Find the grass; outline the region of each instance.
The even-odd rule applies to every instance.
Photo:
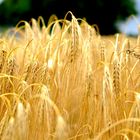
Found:
[[[30,25],[27,21],[20,21],[18,25],[13,29],[11,35],[11,29],[1,35],[0,40],[0,139],[3,140],[136,140],[140,139],[140,70],[140,55],[139,46],[140,42],[139,37],[135,39],[128,38],[126,35],[118,34],[114,35],[113,39],[109,37],[103,37],[96,32],[94,27],[91,26],[82,19],[76,19],[73,14],[69,12],[68,14],[71,14],[72,19],[68,20],[65,18],[60,20],[53,16],[50,19],[47,26],[45,25],[43,20],[40,16],[38,20],[31,19]]]

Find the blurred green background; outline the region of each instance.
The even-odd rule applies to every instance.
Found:
[[[87,22],[90,24],[97,24],[100,30],[100,33],[104,35],[113,34],[117,32],[118,32],[118,28],[116,27],[116,23],[124,20],[131,15],[137,15],[137,11],[135,7],[135,1],[133,0],[0,0],[0,26],[15,26],[20,20],[24,20],[28,21],[32,18],[38,18],[38,16],[42,16],[44,19],[46,23],[51,15],[54,14],[59,18],[64,18],[65,14],[69,11],[73,11],[71,12],[78,18],[86,18]]]

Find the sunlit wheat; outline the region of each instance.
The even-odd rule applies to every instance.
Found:
[[[140,63],[139,38],[130,38],[121,34],[117,34],[113,36],[102,36],[95,30],[94,26],[90,26],[84,19],[78,19],[70,12],[68,12],[64,19],[57,19],[56,15],[51,16],[46,27],[43,17],[40,17],[36,20],[32,18],[30,22],[24,21],[20,21],[15,28],[10,29],[1,35],[0,40],[0,139],[3,140],[136,140],[140,139],[140,81]],[[71,16],[71,20],[67,20],[68,14]],[[13,34],[8,35],[12,29]]]

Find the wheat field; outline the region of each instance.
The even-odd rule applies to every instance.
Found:
[[[0,139],[3,140],[140,140],[140,53],[140,38],[132,39],[123,34],[117,34],[112,37],[103,37],[97,32],[95,26],[91,26],[85,21],[81,19],[77,19],[71,12],[67,13],[71,16],[71,20],[67,20],[67,16],[63,19],[57,19],[56,15],[51,16],[46,26],[41,16],[36,20],[32,18],[30,23],[26,21],[20,21],[15,28],[8,30],[0,35]]]

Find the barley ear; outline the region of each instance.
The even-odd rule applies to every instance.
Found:
[[[62,116],[58,115],[57,118],[56,127],[55,132],[56,140],[66,140],[68,136],[67,129],[67,125]]]
[[[78,23],[75,17],[73,15],[72,18],[72,24],[71,22],[72,26],[71,24],[72,28],[72,41],[71,45],[70,54],[71,59],[70,62],[73,62],[76,56],[78,48],[79,42],[78,28]]]

